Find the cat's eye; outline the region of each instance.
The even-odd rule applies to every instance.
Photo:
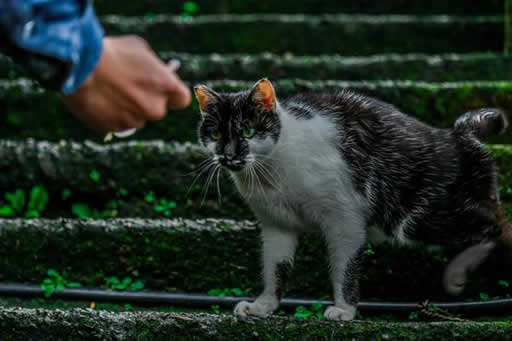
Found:
[[[247,138],[252,138],[255,134],[255,129],[251,127],[244,129],[243,134],[244,137]]]
[[[214,131],[210,133],[210,137],[214,140],[219,140],[221,137],[221,133],[217,130],[215,131]]]

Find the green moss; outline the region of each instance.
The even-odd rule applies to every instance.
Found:
[[[199,340],[206,339],[215,341],[232,340],[287,340],[304,339],[327,340],[334,339],[381,340],[479,340],[483,339],[502,340],[509,340],[512,329],[512,323],[508,322],[457,323],[451,322],[427,323],[399,323],[358,321],[338,323],[314,320],[299,320],[291,318],[276,317],[263,319],[247,318],[242,319],[226,315],[190,314],[171,314],[151,312],[114,313],[106,312],[100,313],[88,310],[78,309],[70,311],[54,311],[4,308],[0,310],[0,328],[16,332],[7,336],[0,334],[0,340],[11,340],[12,334],[23,340],[41,339],[64,340],[86,339],[91,340],[120,339],[154,340]]]
[[[503,16],[481,17],[454,17],[450,18],[420,17],[403,18],[378,16],[374,17],[342,15],[302,16],[266,15],[241,16],[233,15],[191,18],[186,20],[177,16],[161,17],[153,21],[140,17],[124,18],[106,17],[102,22],[109,34],[131,34],[135,33],[144,37],[155,50],[162,51],[172,50],[193,53],[259,53],[264,52],[285,53],[291,51],[297,54],[316,54],[320,51],[324,54],[357,55],[367,55],[383,53],[438,53],[442,51],[458,52],[493,51],[502,51],[503,31]],[[266,34],[261,34],[264,26]]]
[[[405,112],[417,117],[434,126],[445,128],[452,127],[456,118],[467,110],[483,107],[499,107],[512,113],[512,87],[510,82],[471,82],[449,83],[421,83],[397,81],[367,82],[319,81],[292,80],[283,79],[275,82],[278,96],[282,98],[301,92],[314,91],[339,91],[342,87],[373,96],[393,104]],[[32,138],[56,141],[64,139],[77,141],[87,139],[102,142],[103,136],[96,135],[89,131],[68,112],[60,102],[58,95],[53,93],[41,93],[19,86],[11,86],[0,92],[0,100],[4,105],[4,110],[8,113],[15,113],[23,124],[14,124],[6,119],[7,115],[0,115],[0,135],[4,138],[17,139]],[[130,139],[156,139],[186,141],[197,141],[197,128],[200,118],[195,101],[188,109],[171,113],[161,122],[150,124]],[[204,82],[219,91],[236,91],[249,88],[254,82],[239,82],[227,80]],[[504,135],[492,138],[487,142],[508,144],[512,142],[512,128]]]
[[[127,277],[144,281],[146,289],[205,293],[214,288],[236,288],[251,289],[255,295],[261,290],[259,230],[250,225],[224,221],[201,222],[195,228],[185,221],[145,221],[137,220],[81,221],[58,221],[27,222],[0,221],[0,281],[41,283],[48,268],[55,269],[68,281],[79,282],[88,287],[104,287],[106,277],[115,276],[122,278]],[[441,280],[444,269],[451,254],[420,248],[400,248],[381,245],[372,247],[373,254],[367,254],[362,275],[362,296],[364,300],[410,301],[417,302],[427,299],[438,300],[451,300],[442,290]],[[287,296],[330,299],[331,292],[325,246],[319,235],[306,234],[301,238],[295,266],[290,276]],[[512,283],[512,274],[503,271],[504,265],[496,258],[474,275],[463,298],[480,300],[480,293],[484,292],[490,297],[509,297],[512,291],[498,282],[506,280]]]
[[[325,0],[320,1],[310,0],[283,0],[278,2],[267,0],[226,0],[222,1],[200,0],[192,1],[198,5],[200,14],[223,13],[306,13],[314,14],[333,13],[401,14],[455,14],[459,15],[490,14],[498,14],[503,12],[503,6],[500,0],[481,1],[476,3],[469,3],[463,0],[442,1],[440,0],[430,1],[427,6],[423,0],[410,0],[406,2],[399,0],[388,0],[384,2],[373,1],[369,2]],[[166,13],[179,14],[183,12],[185,0],[176,1],[158,0],[144,0],[129,2],[122,2],[118,0],[96,0],[95,5],[98,14],[119,14],[140,16],[147,13],[149,18],[153,13]]]

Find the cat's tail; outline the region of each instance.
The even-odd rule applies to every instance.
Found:
[[[490,136],[496,135],[504,133],[508,126],[508,121],[504,112],[495,108],[484,108],[467,112],[457,119],[454,125],[455,132],[460,133],[471,133],[480,139],[484,139]]]

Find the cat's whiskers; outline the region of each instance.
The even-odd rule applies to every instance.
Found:
[[[278,185],[274,178],[273,173],[267,168],[263,162],[256,160],[254,163],[255,167],[259,169],[262,176],[266,182],[270,185],[281,194],[282,192],[281,188]]]
[[[213,157],[202,162],[202,166],[198,167],[197,173],[198,173],[194,179],[187,192],[187,197],[190,193],[190,192],[201,176],[213,166],[215,165],[216,161]]]
[[[220,173],[222,169],[222,167],[218,167],[217,174],[217,189],[219,205],[223,204],[222,203],[222,199],[220,187]]]
[[[212,180],[215,176],[216,171],[221,167],[219,163],[215,163],[213,168],[209,168],[211,169],[208,176],[207,181],[205,184],[204,188],[203,186],[202,197],[201,206],[204,204],[208,191],[210,185]]]

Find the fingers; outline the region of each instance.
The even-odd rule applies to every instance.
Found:
[[[175,73],[169,70],[168,73],[168,81],[166,89],[167,98],[167,108],[172,109],[184,109],[190,104],[191,100],[191,94],[189,89],[179,78]]]

